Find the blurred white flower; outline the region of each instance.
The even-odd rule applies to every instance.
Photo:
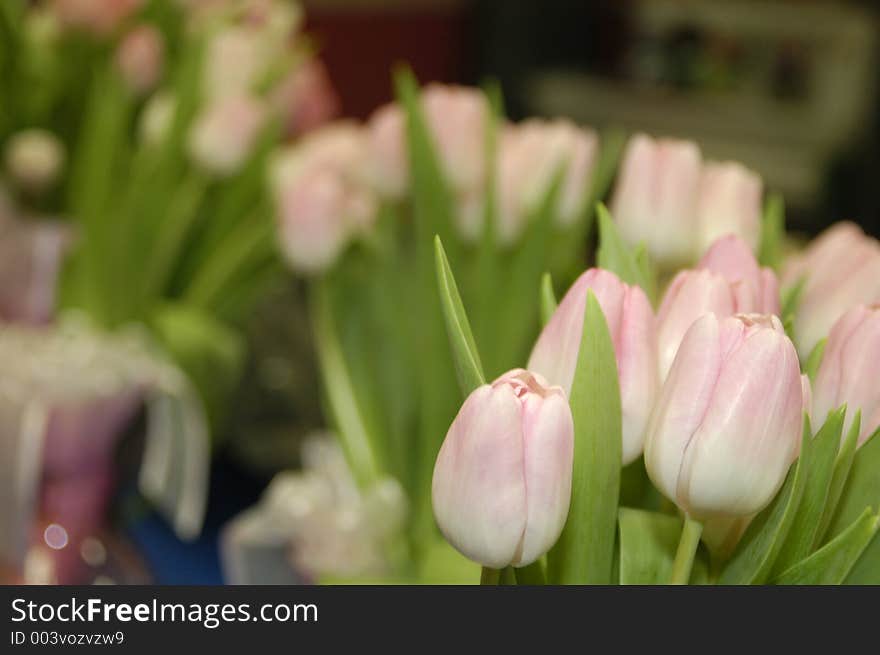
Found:
[[[14,182],[27,191],[38,192],[49,188],[58,178],[65,162],[65,149],[60,140],[50,131],[36,128],[23,130],[11,136],[5,147],[5,160],[7,171]]]

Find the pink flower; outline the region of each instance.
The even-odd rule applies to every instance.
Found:
[[[289,134],[303,134],[318,128],[338,115],[340,110],[340,102],[323,63],[316,59],[310,59],[294,69],[278,86],[273,92],[274,100],[284,118]]]
[[[738,311],[780,315],[780,301],[779,282],[771,268],[760,268],[748,244],[741,238],[731,234],[716,240],[706,252],[696,268],[708,270],[721,274],[734,285],[734,291],[737,301]]]
[[[61,22],[71,27],[87,30],[100,35],[108,35],[133,14],[144,4],[144,0],[54,0],[52,5]]]
[[[757,252],[760,235],[760,224],[762,216],[762,204],[763,184],[760,176],[738,163],[730,162],[706,162],[701,173],[699,196],[697,207],[697,221],[699,225],[699,236],[698,251],[703,252],[719,238],[728,235],[736,235],[744,241],[750,252]]]
[[[563,389],[548,385],[542,377],[521,369],[515,369],[499,377],[494,383],[481,386],[468,396],[450,428],[436,461],[432,486],[433,507],[437,523],[447,540],[468,558],[490,567],[527,566],[552,547],[564,527],[570,503],[574,429],[570,410]]]
[[[189,144],[190,154],[197,163],[210,172],[223,176],[235,174],[250,154],[255,141],[264,123],[266,113],[263,104],[256,98],[246,95],[222,97],[213,102],[197,117],[190,133]]]
[[[124,37],[116,52],[116,63],[126,82],[131,89],[138,93],[144,93],[155,87],[161,76],[164,63],[164,41],[160,31],[152,26],[144,24],[135,28]]]
[[[612,272],[594,268],[583,273],[568,291],[554,314],[543,330],[529,358],[528,369],[542,375],[552,383],[558,384],[570,395],[582,336],[584,311],[588,289],[593,291],[603,311],[615,349],[620,387],[623,422],[623,463],[628,464],[641,454],[648,422],[658,389],[656,328],[653,310],[644,292],[638,287],[624,284]]]
[[[857,411],[862,411],[858,444],[862,445],[880,426],[880,377],[877,372],[880,361],[880,304],[870,306],[858,305],[847,312],[833,325],[814,384],[813,414],[817,423],[824,420],[828,413],[846,403],[847,411],[844,435],[851,425]]]
[[[657,488],[688,515],[699,520],[751,516],[765,507],[778,491],[798,451],[802,426],[803,395],[797,354],[776,316],[740,315],[722,319],[710,313],[694,323],[685,336],[660,395],[649,428],[645,446],[645,462],[649,476]]]

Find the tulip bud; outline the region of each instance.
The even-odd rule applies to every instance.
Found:
[[[52,6],[62,23],[70,27],[86,30],[99,35],[108,35],[133,14],[144,4],[144,0],[54,0]]]
[[[643,242],[653,260],[662,267],[669,268],[688,263],[695,258],[698,234],[696,219],[697,200],[701,170],[701,157],[698,147],[692,142],[667,139],[655,140],[643,134],[636,134],[628,143],[618,177],[612,203],[612,214],[624,239],[634,246]]]
[[[880,301],[880,242],[864,234],[858,226],[849,222],[840,222],[829,228],[813,241],[804,252],[787,261],[782,280],[788,288],[804,280],[794,324],[795,337],[801,357],[806,357],[817,343],[826,336],[833,325],[846,311],[858,305]]]
[[[861,410],[861,420],[858,444],[864,443],[880,426],[880,379],[876,368],[880,360],[880,303],[870,306],[860,305],[846,312],[835,324],[831,330],[815,380],[813,408],[816,421],[823,421],[828,413],[846,403],[847,407],[846,423],[844,427],[844,436],[849,428],[857,411]]]
[[[260,101],[250,96],[243,95],[224,97],[210,104],[196,120],[192,128],[189,141],[190,154],[199,165],[212,173],[223,176],[234,174],[239,169],[251,152],[255,140],[264,123],[265,113],[264,108]]]
[[[277,156],[271,169],[271,184],[277,208],[282,249],[295,269],[309,273],[321,271],[331,265],[352,236],[369,228],[376,215],[376,200],[364,182],[366,155],[363,132],[353,124],[338,123],[313,133],[301,141],[299,146]]]
[[[699,226],[699,252],[703,252],[720,237],[731,234],[742,238],[751,252],[757,251],[760,234],[760,224],[762,212],[762,197],[763,185],[760,177],[740,164],[732,162],[721,163],[715,162],[706,162],[701,175],[697,211],[697,219]]]
[[[715,241],[700,260],[697,268],[713,271],[722,275],[733,284],[737,305],[737,311],[741,312],[779,315],[781,311],[778,279],[771,268],[760,268],[748,244],[738,236],[728,235]]]
[[[166,92],[159,92],[152,95],[146,103],[142,112],[138,129],[140,137],[144,142],[152,146],[160,144],[165,138],[172,123],[177,107],[177,103],[174,96]]]
[[[641,454],[648,422],[658,389],[655,319],[650,303],[641,288],[622,283],[612,272],[594,268],[583,273],[572,286],[543,330],[529,358],[528,369],[542,375],[553,384],[558,384],[570,395],[582,336],[584,314],[588,289],[593,291],[603,311],[615,349],[621,397],[623,445],[623,464],[629,464]]]
[[[370,181],[379,193],[394,198],[399,198],[405,194],[409,183],[408,158],[405,137],[405,115],[400,106],[395,103],[389,103],[376,110],[370,118],[367,126],[368,138]]]
[[[798,451],[802,425],[802,389],[797,354],[776,316],[744,315],[722,318],[709,314],[696,321],[685,336],[660,395],[648,431],[645,447],[645,462],[648,473],[655,486],[692,518],[699,520],[749,516],[762,510],[778,491]]]
[[[535,210],[557,175],[562,174],[558,205],[558,220],[562,226],[569,226],[576,220],[584,204],[597,154],[597,138],[594,132],[582,129],[564,118],[550,121],[531,119],[519,124],[506,126],[501,133],[498,151],[498,189],[499,217],[498,232],[501,243],[509,244],[519,237],[531,212]]]
[[[549,386],[541,376],[516,368],[472,392],[465,401],[448,432],[437,459],[433,475],[432,492],[434,512],[439,527],[448,541],[467,557],[488,567],[527,566],[552,547],[563,529],[569,509],[573,456],[574,426],[565,393],[560,387]]]
[[[65,156],[64,146],[53,133],[40,129],[27,129],[14,134],[9,140],[5,149],[6,167],[14,181],[21,187],[31,192],[43,191],[52,185],[57,179],[64,164]]]
[[[164,41],[160,32],[154,27],[147,25],[141,25],[130,32],[124,37],[116,52],[116,63],[126,83],[134,92],[142,94],[152,89],[160,79],[162,72],[164,56]]]
[[[303,134],[315,129],[328,122],[340,112],[340,102],[324,65],[318,59],[312,59],[305,62],[286,76],[273,92],[273,101],[284,119],[287,132],[291,134]]]

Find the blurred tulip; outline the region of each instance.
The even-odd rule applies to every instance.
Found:
[[[177,100],[172,94],[162,91],[152,95],[145,105],[140,118],[139,131],[140,139],[152,146],[157,146],[165,139],[172,124],[177,107]]]
[[[209,105],[196,119],[189,137],[189,151],[194,160],[203,168],[215,174],[223,176],[235,174],[250,154],[255,141],[263,125],[266,114],[263,104],[257,99],[250,96],[242,95],[224,97]]]
[[[448,432],[435,464],[432,487],[434,513],[439,527],[449,542],[467,557],[488,567],[526,566],[544,554],[557,540],[566,521],[570,500],[573,448],[573,422],[564,391],[559,387],[549,386],[541,376],[516,368],[472,392],[465,401]]]
[[[297,147],[278,156],[272,167],[271,183],[277,209],[282,250],[294,268],[307,273],[319,272],[332,264],[351,237],[370,228],[377,210],[376,200],[365,183],[366,146],[364,133],[354,123],[340,122],[308,135]]]
[[[254,93],[258,77],[264,72],[268,65],[268,44],[262,40],[260,31],[245,26],[229,26],[217,32],[208,43],[204,64],[205,68],[203,84],[204,94],[209,100],[229,96],[238,96]]]
[[[100,35],[108,35],[139,9],[144,4],[144,0],[53,0],[52,6],[62,23],[70,27],[87,30]]]
[[[760,176],[740,164],[732,162],[706,162],[702,169],[697,209],[697,220],[699,227],[699,252],[705,252],[718,238],[733,234],[741,238],[752,253],[757,251],[760,234],[760,225],[762,214],[762,202],[763,184]]]
[[[64,224],[48,221],[31,222],[10,221],[0,225],[0,320],[28,323],[44,323],[49,321],[54,314],[56,288],[64,254],[70,242],[70,228]]]
[[[367,126],[368,136],[370,182],[380,194],[395,198],[399,198],[405,194],[409,183],[408,158],[405,135],[406,129],[404,112],[397,103],[389,103],[376,110],[370,118]]]
[[[65,161],[65,149],[60,140],[52,133],[43,129],[26,129],[11,135],[5,147],[5,163],[10,176],[17,185],[30,192],[40,192],[52,186],[58,178]]]
[[[144,24],[133,29],[122,40],[116,52],[116,64],[129,88],[140,94],[146,93],[156,86],[161,76],[164,64],[165,45],[161,32],[153,26]]]
[[[880,426],[880,376],[877,371],[880,360],[880,303],[871,306],[859,305],[845,313],[835,324],[831,330],[816,377],[814,388],[813,413],[817,423],[824,420],[828,413],[846,403],[847,411],[844,435],[851,424],[857,411],[861,410],[861,420],[858,444],[862,445]]]
[[[296,67],[278,86],[273,93],[274,101],[290,134],[303,134],[319,127],[337,116],[340,110],[339,99],[333,87],[325,66],[318,59],[311,59]]]
[[[783,275],[783,286],[790,288],[800,281],[804,281],[795,317],[794,330],[799,352],[802,358],[806,357],[817,343],[826,336],[833,325],[846,311],[858,305],[880,301],[880,242],[864,234],[858,226],[850,222],[839,222],[827,229],[808,246],[805,251],[791,258],[786,264]]]
[[[655,263],[664,268],[673,268],[693,261],[698,247],[697,198],[701,175],[701,156],[698,147],[692,142],[667,139],[655,140],[643,134],[636,134],[628,143],[619,172],[612,203],[612,214],[618,225],[622,236],[633,246],[643,242]]]
[[[760,268],[748,244],[738,236],[729,235],[718,239],[708,248],[696,268],[708,270],[721,274],[733,284],[739,313],[743,312],[780,315],[780,301],[779,282],[771,268]]]
[[[657,488],[680,507],[690,517],[698,520],[751,516],[764,508],[778,491],[798,451],[801,435],[803,398],[797,354],[776,316],[744,315],[722,318],[709,314],[696,321],[683,340],[652,417],[645,446],[645,461],[648,474]]]
[[[549,121],[531,119],[519,124],[506,126],[501,133],[498,152],[498,195],[499,211],[498,232],[501,243],[510,244],[520,236],[530,213],[535,210],[558,173],[562,175],[558,205],[558,215],[561,225],[568,226],[574,222],[584,207],[597,154],[597,138],[594,132],[580,128],[568,120]]]
[[[582,334],[587,291],[593,290],[605,316],[615,349],[621,393],[623,440],[623,464],[629,464],[641,454],[648,422],[658,389],[656,331],[653,310],[644,292],[638,287],[624,284],[612,272],[594,268],[583,273],[572,286],[543,330],[529,358],[528,369],[542,375],[553,384],[558,384],[570,395]]]

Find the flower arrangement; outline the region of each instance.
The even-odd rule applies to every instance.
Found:
[[[506,122],[496,92],[431,85],[419,91],[411,75],[402,71],[396,78],[397,102],[378,110],[365,125],[343,123],[318,131],[277,161],[272,177],[279,234],[288,262],[307,278],[313,300],[310,307],[328,414],[354,478],[365,493],[390,476],[403,486],[410,511],[402,530],[407,547],[384,579],[410,582],[460,580],[471,570],[442,541],[482,569],[484,584],[834,584],[876,581],[880,562],[877,472],[880,468],[880,388],[872,371],[879,360],[880,245],[849,224],[838,224],[800,253],[790,253],[780,197],[764,195],[761,178],[737,163],[704,162],[697,145],[635,134],[627,142],[561,121]],[[602,203],[623,152],[607,211]],[[596,253],[588,252],[593,225],[598,225]],[[571,286],[557,304],[555,281]],[[829,272],[846,258],[847,273]]]

